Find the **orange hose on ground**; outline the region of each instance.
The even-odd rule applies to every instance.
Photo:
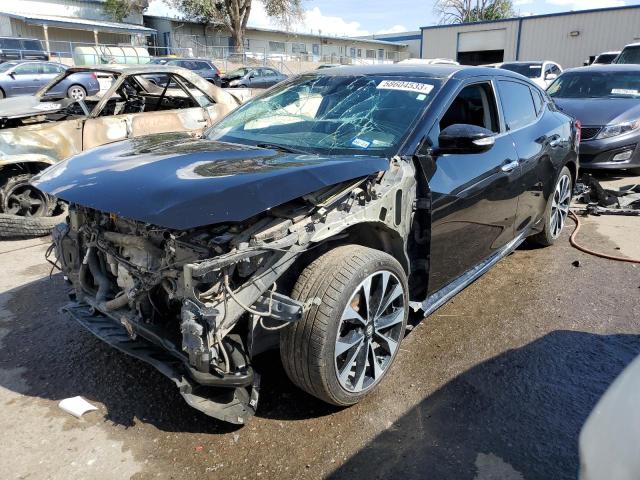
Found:
[[[627,258],[623,257],[615,256],[599,252],[594,251],[580,245],[575,239],[581,227],[581,223],[579,218],[573,211],[569,211],[569,215],[576,224],[576,228],[571,235],[570,240],[570,244],[575,248],[585,253],[602,258],[617,261],[632,263],[636,263],[640,264],[640,259]]]

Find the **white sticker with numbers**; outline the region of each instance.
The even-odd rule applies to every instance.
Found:
[[[377,89],[394,90],[413,92],[423,94],[429,94],[433,90],[434,86],[430,84],[415,82],[402,81],[390,80],[384,80],[378,84]]]

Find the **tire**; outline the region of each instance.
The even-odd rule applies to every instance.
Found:
[[[384,252],[356,245],[348,245],[335,248],[318,258],[303,271],[294,287],[292,297],[309,305],[305,309],[301,320],[285,328],[281,334],[280,343],[281,358],[285,371],[294,384],[308,393],[330,404],[344,406],[355,404],[376,387],[389,370],[399,349],[405,331],[408,315],[408,287],[405,273],[398,261]],[[383,301],[389,305],[381,311],[377,320],[359,317],[364,323],[356,319],[355,309],[360,309],[364,291],[363,284],[370,280],[371,292],[380,294],[384,276],[388,279]],[[372,297],[371,305],[380,307],[380,300]],[[381,370],[374,369],[373,360]],[[354,357],[356,362],[352,363],[350,357]]]
[[[570,170],[565,166],[561,171],[556,182],[553,193],[548,200],[544,215],[544,227],[543,231],[531,237],[532,242],[538,245],[545,247],[553,245],[560,236],[566,222],[572,198],[573,188],[573,180]],[[560,202],[561,207],[557,210],[555,204],[559,198],[563,201]],[[564,188],[565,184],[568,188],[568,198],[565,198]],[[552,223],[559,220],[560,224]]]
[[[48,235],[56,225],[65,222],[67,213],[66,211],[61,214],[54,217],[22,217],[14,215],[4,214],[0,214],[0,239],[14,239],[40,237]]]
[[[5,94],[3,90],[0,87],[0,99],[4,99],[5,98]]]
[[[10,176],[3,185],[0,190],[2,201],[1,209],[2,213],[14,216],[25,217],[29,216],[36,217],[47,217],[51,215],[56,205],[55,200],[48,195],[29,185],[33,174],[20,174]],[[21,203],[21,199],[26,202],[28,198],[32,198],[32,207],[27,207],[25,203]]]
[[[86,99],[87,95],[87,91],[86,90],[83,86],[75,84],[75,85],[70,86],[67,91],[67,97],[76,100],[82,100]]]

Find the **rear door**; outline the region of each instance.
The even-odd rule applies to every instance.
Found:
[[[546,100],[539,89],[526,83],[511,79],[502,79],[498,81],[500,98],[507,131],[513,140],[521,170],[521,176],[518,185],[518,205],[515,226],[517,235],[534,226],[542,218],[546,205],[546,190],[553,179],[555,162],[559,162],[567,155],[570,148],[570,138],[564,127],[549,110]]]
[[[432,217],[430,263],[429,294],[439,290],[498,251],[514,238],[513,224],[516,216],[518,191],[516,187],[520,173],[513,141],[506,131],[500,115],[494,82],[488,80],[469,82],[459,89],[453,100],[428,135],[429,142],[437,152],[439,132],[448,126],[456,124],[470,124],[483,127],[496,132],[495,145],[489,151],[479,154],[447,154],[434,156],[430,166],[423,166],[432,194]]]

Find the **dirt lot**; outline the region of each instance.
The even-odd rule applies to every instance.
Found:
[[[0,243],[0,417],[2,478],[108,479],[115,478],[350,478],[507,479],[576,479],[578,431],[598,398],[617,375],[640,351],[640,265],[617,263],[588,256],[569,247],[567,231],[561,242],[550,249],[519,249],[409,334],[390,376],[370,398],[355,407],[341,410],[326,406],[294,388],[282,371],[277,354],[262,357],[263,385],[258,416],[242,429],[220,423],[188,408],[172,384],[153,369],[106,346],[57,312],[65,302],[66,288],[59,274],[49,278],[50,267],[43,260],[47,239]],[[640,257],[640,218],[588,220],[581,238],[584,243],[610,253]],[[100,408],[77,421],[57,408],[60,399],[80,394]]]

